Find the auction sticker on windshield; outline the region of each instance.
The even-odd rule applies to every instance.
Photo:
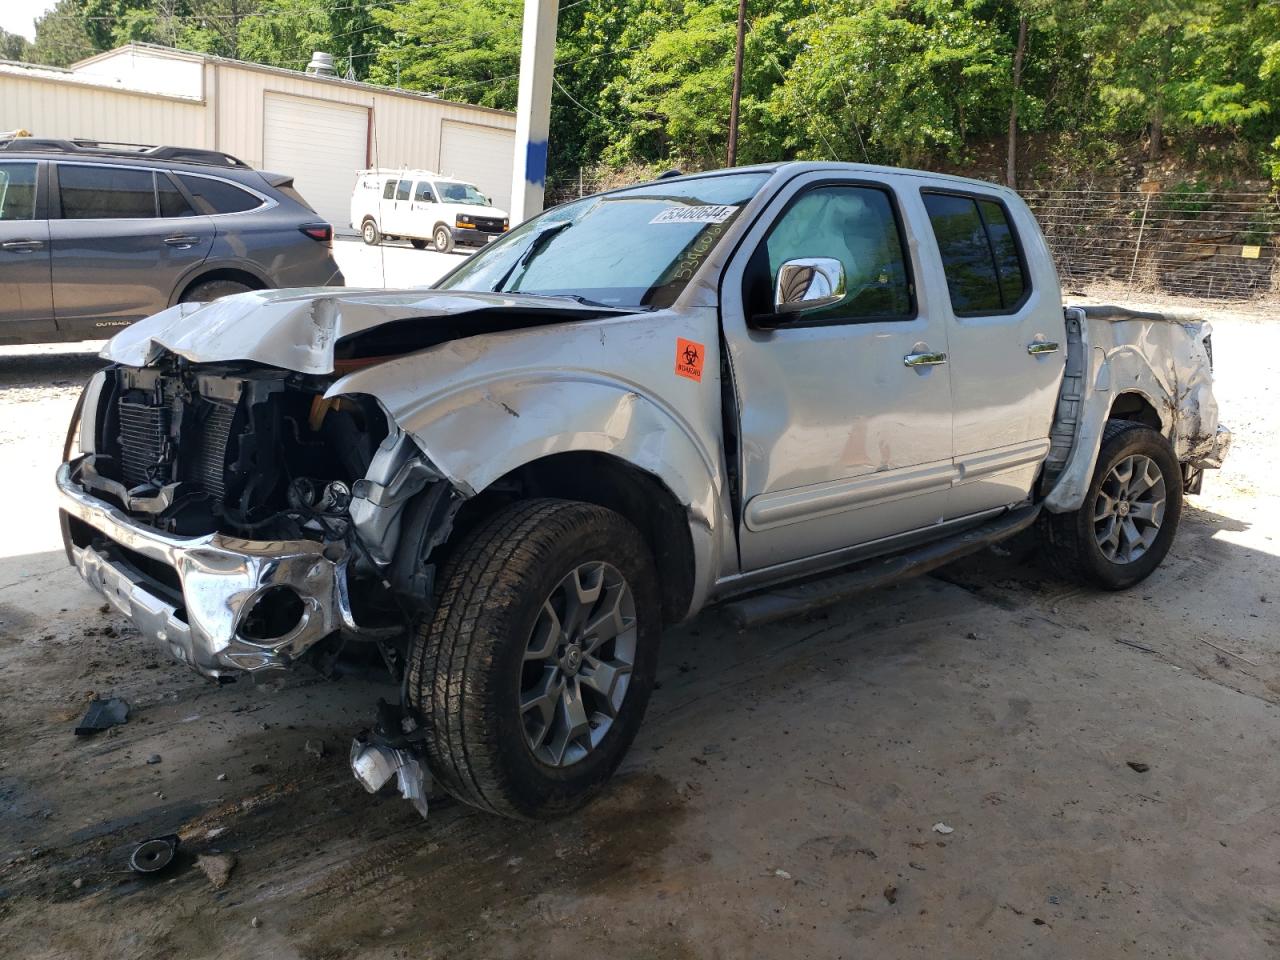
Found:
[[[735,205],[698,205],[670,207],[663,210],[650,221],[651,224],[668,223],[698,223],[719,224],[723,223],[733,216],[739,208]]]

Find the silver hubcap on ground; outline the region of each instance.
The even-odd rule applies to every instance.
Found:
[[[521,681],[520,708],[528,745],[538,759],[551,766],[564,767],[580,761],[597,746],[611,728],[625,698],[635,658],[637,631],[634,596],[619,570],[604,562],[584,562],[564,577],[544,601],[526,647]]]
[[[1118,461],[1101,485],[1094,507],[1093,518],[1096,542],[1104,556],[1113,563],[1128,564],[1143,556],[1155,541],[1163,521],[1166,501],[1166,488],[1163,473],[1151,458],[1136,454]]]

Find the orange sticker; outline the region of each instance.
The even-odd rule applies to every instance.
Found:
[[[676,374],[698,382],[701,382],[705,350],[702,344],[678,337],[676,346],[675,367]]]

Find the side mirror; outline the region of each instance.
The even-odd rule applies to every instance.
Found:
[[[835,258],[813,257],[789,260],[782,265],[778,273],[774,294],[774,310],[776,314],[790,314],[838,303],[846,294],[846,277],[843,263]]]

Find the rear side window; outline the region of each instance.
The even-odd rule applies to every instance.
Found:
[[[435,202],[435,196],[429,183],[425,182],[419,182],[416,186],[414,194],[414,200],[418,202],[426,202],[431,203]]]
[[[225,181],[204,177],[177,173],[177,177],[192,196],[198,213],[208,215],[236,213],[254,209],[262,205],[262,199]]]
[[[0,163],[0,221],[34,220],[36,191],[37,163]]]
[[[409,180],[400,180],[396,192],[395,199],[400,200],[406,200],[410,197],[411,183]]]
[[[192,216],[194,212],[188,202],[176,186],[167,175],[156,173],[156,193],[159,211],[159,215],[163,218]]]
[[[393,199],[394,197],[397,181],[393,180],[388,180],[385,185],[382,195],[384,199]]]
[[[1005,312],[1015,309],[1026,292],[1027,284],[1016,239],[1003,207],[995,201],[951,194],[925,193],[923,198],[942,260],[953,310],[959,317]]]
[[[63,219],[95,219],[154,218],[156,214],[155,188],[152,171],[105,166],[86,166],[58,164],[59,190]]]

